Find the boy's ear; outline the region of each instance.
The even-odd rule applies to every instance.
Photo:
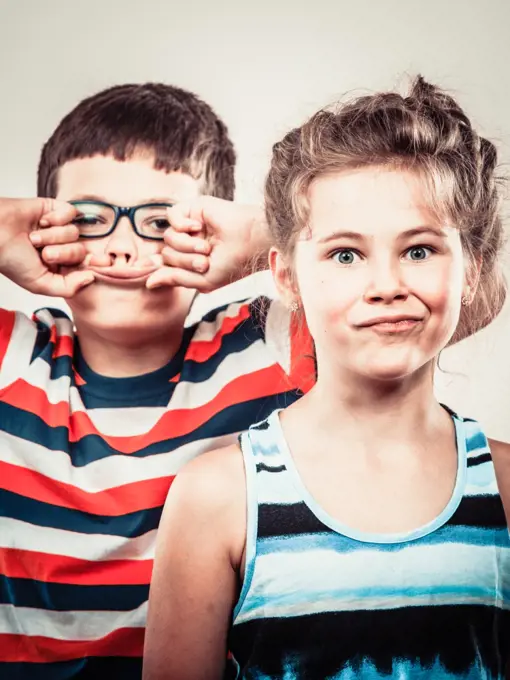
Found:
[[[283,303],[289,308],[295,306],[298,300],[298,292],[296,288],[292,269],[286,257],[276,248],[272,247],[269,253],[269,263],[273,278],[280,297]]]

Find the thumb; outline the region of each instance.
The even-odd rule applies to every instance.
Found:
[[[191,215],[192,210],[190,202],[180,202],[169,208],[167,212],[169,221],[172,228],[176,231],[190,233],[202,231],[203,226],[203,222],[200,218],[194,219]]]

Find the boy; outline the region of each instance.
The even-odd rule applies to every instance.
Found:
[[[277,329],[289,319],[266,301],[236,303],[209,313],[199,324],[184,327],[196,288],[211,289],[233,279],[265,241],[265,233],[248,214],[237,225],[233,205],[203,198],[199,224],[206,224],[211,239],[192,234],[197,221],[176,217],[175,230],[168,230],[167,206],[182,201],[193,207],[202,193],[232,200],[234,152],[225,127],[210,108],[191,93],[159,84],[117,86],[85,100],[65,117],[43,149],[38,176],[38,195],[56,197],[57,201],[0,202],[0,272],[33,292],[68,296],[74,323],[57,310],[39,310],[32,320],[11,311],[0,312],[0,678],[140,678],[145,620],[155,538],[163,504],[174,475],[186,460],[234,440],[236,434],[299,396],[271,351],[265,329]],[[52,228],[36,232],[39,223]]]

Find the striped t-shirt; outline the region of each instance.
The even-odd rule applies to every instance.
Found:
[[[199,323],[185,329],[182,346],[169,364],[151,374],[132,378],[107,378],[96,374],[84,363],[70,319],[57,310],[40,310],[32,320],[19,313],[0,311],[0,678],[59,680],[66,678],[139,679],[156,531],[167,492],[175,474],[183,464],[204,451],[233,442],[238,433],[276,408],[294,401],[298,394],[288,376],[294,363],[288,340],[288,317],[279,304],[262,299],[225,306],[206,315]]]
[[[235,612],[229,643],[238,667],[237,678],[265,679],[348,680],[502,680],[510,657],[510,541],[487,440],[478,423],[452,414],[457,435],[458,467],[455,489],[447,506],[433,522],[413,532],[396,535],[374,535],[357,532],[339,524],[316,503],[303,484],[284,439],[277,412],[241,436],[247,478],[248,518],[245,580]]]

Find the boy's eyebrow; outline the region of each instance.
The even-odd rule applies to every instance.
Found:
[[[92,194],[79,194],[74,196],[68,200],[79,201],[93,201],[111,204],[111,205],[115,205],[114,203],[108,200],[103,196]],[[132,204],[133,205],[141,205],[162,203],[175,204],[177,200],[167,196],[165,197],[152,197],[144,199]]]
[[[428,233],[442,238],[446,238],[446,235],[443,229],[429,225],[424,225],[409,229],[399,234],[399,238],[408,238],[414,236]],[[363,241],[366,237],[362,234],[357,232],[347,231],[337,231],[329,234],[318,240],[318,244],[324,244],[334,240],[342,239],[358,241]]]

